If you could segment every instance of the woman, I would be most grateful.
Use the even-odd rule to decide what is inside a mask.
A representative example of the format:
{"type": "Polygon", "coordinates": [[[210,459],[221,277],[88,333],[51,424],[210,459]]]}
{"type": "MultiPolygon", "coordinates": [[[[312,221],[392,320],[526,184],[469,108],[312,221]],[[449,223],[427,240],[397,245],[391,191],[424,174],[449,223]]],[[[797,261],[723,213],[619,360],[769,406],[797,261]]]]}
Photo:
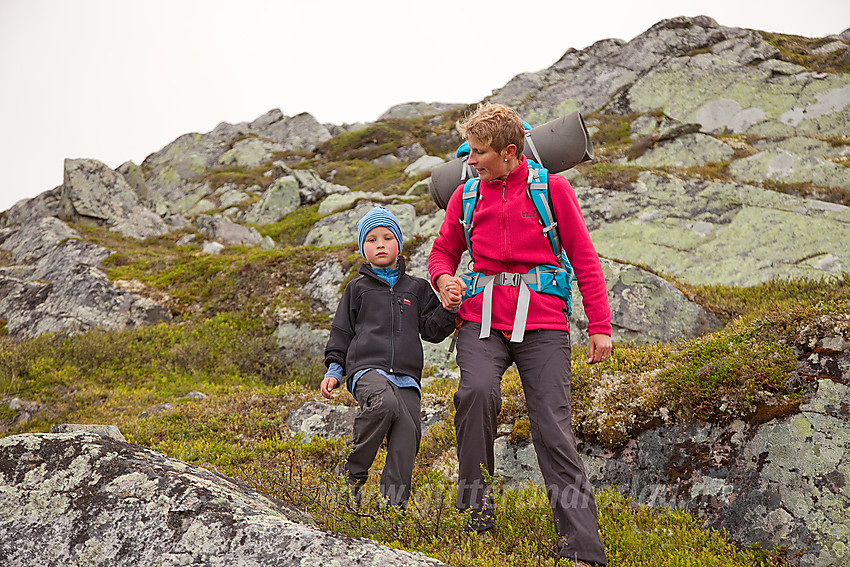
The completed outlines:
{"type": "MultiPolygon", "coordinates": [[[[455,398],[459,467],[457,504],[460,509],[472,508],[473,529],[483,532],[496,524],[493,504],[481,469],[494,474],[494,444],[501,401],[500,385],[502,374],[513,363],[517,364],[528,407],[532,438],[551,504],[559,540],[558,555],[576,561],[576,565],[606,564],[604,547],[599,536],[595,503],[573,436],[570,411],[570,336],[565,302],[560,296],[531,291],[523,333],[513,327],[523,286],[514,274],[526,274],[536,266],[558,262],[537,218],[536,210],[526,191],[529,180],[529,164],[523,155],[524,131],[521,118],[508,106],[484,105],[456,127],[471,147],[467,163],[476,168],[480,180],[470,236],[474,270],[484,275],[508,274],[497,278],[491,293],[480,293],[465,299],[458,313],[463,322],[458,334],[457,359],[461,374],[455,398]]],[[[589,324],[589,363],[604,360],[612,352],[610,312],[602,269],[571,185],[560,175],[547,176],[551,203],[561,243],[577,278],[589,324]]],[[[455,273],[467,243],[461,222],[462,190],[456,190],[448,202],[445,218],[428,260],[430,277],[445,304],[450,304],[466,285],[455,273]]]]}

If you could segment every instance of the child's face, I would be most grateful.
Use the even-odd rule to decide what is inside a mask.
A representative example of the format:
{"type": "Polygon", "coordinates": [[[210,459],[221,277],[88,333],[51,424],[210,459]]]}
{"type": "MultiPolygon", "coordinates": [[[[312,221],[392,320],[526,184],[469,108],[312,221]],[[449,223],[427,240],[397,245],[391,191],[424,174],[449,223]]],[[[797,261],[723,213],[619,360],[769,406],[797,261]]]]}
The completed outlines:
{"type": "Polygon", "coordinates": [[[364,256],[373,268],[392,269],[396,268],[399,249],[399,244],[394,235],[387,227],[382,226],[378,226],[367,233],[363,246],[364,256]]]}

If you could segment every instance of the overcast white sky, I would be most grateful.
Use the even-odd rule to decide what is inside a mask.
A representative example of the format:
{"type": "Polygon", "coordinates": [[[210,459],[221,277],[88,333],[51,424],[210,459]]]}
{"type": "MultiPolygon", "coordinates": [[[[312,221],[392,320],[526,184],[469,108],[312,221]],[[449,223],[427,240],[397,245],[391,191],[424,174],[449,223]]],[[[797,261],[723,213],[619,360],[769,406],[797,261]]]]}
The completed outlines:
{"type": "Polygon", "coordinates": [[[516,74],[549,67],[570,47],[581,49],[605,37],[629,40],[664,18],[705,14],[722,24],[815,37],[839,33],[850,26],[850,2],[843,0],[697,0],[573,2],[565,0],[460,1],[349,0],[0,0],[0,211],[62,183],[64,158],[94,158],[114,168],[129,159],[137,163],[186,132],[208,132],[220,122],[249,121],[275,107],[289,116],[308,111],[321,122],[346,123],[374,120],[391,105],[410,101],[477,102],[516,74]]]}

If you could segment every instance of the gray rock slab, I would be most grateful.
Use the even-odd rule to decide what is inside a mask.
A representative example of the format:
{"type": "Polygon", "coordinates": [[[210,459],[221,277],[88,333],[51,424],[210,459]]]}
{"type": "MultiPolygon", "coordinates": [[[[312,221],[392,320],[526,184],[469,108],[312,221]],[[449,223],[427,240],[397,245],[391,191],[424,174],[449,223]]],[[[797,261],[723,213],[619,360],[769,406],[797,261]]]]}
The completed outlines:
{"type": "Polygon", "coordinates": [[[615,191],[583,187],[575,188],[599,255],[618,261],[648,266],[678,279],[698,284],[754,285],[776,277],[819,277],[842,273],[850,264],[850,209],[840,205],[802,198],[740,184],[699,181],[644,173],[636,183],[615,191]]]}
{"type": "MultiPolygon", "coordinates": [[[[612,338],[617,341],[630,342],[672,342],[696,337],[719,328],[721,324],[717,317],[689,299],[680,291],[661,278],[638,267],[601,259],[612,315],[612,338]]],[[[572,345],[587,344],[587,318],[581,301],[583,297],[575,284],[570,330],[572,345]]]]}
{"type": "Polygon", "coordinates": [[[0,244],[0,249],[11,251],[13,261],[17,263],[30,263],[37,260],[50,252],[63,241],[70,238],[79,238],[79,233],[60,220],[54,217],[43,217],[27,224],[18,230],[13,231],[0,244]]]}
{"type": "Polygon", "coordinates": [[[333,534],[302,523],[303,515],[231,478],[165,456],[142,447],[87,433],[15,435],[0,440],[0,543],[5,566],[24,567],[35,565],[89,565],[93,567],[114,567],[143,565],[276,566],[331,565],[341,566],[442,565],[437,561],[420,554],[386,548],[372,541],[333,534]]]}
{"type": "Polygon", "coordinates": [[[705,134],[691,134],[660,143],[657,147],[647,152],[643,155],[631,161],[624,159],[620,162],[640,167],[651,168],[671,167],[684,168],[702,165],[713,162],[722,162],[727,161],[734,155],[734,150],[725,143],[705,134]]]}
{"type": "Polygon", "coordinates": [[[85,222],[99,224],[123,235],[139,239],[168,233],[170,229],[160,216],[143,204],[138,195],[122,176],[98,161],[81,159],[67,159],[65,163],[64,183],[61,194],[62,218],[76,222],[85,222]]]}
{"type": "MultiPolygon", "coordinates": [[[[359,410],[357,406],[331,405],[320,402],[311,401],[303,403],[291,412],[287,419],[287,424],[294,435],[301,434],[303,442],[308,442],[316,436],[339,439],[352,436],[354,420],[359,410]]],[[[337,391],[337,395],[348,395],[344,385],[337,391]]]]}
{"type": "Polygon", "coordinates": [[[225,244],[236,245],[257,246],[262,242],[262,238],[258,231],[252,227],[247,227],[233,222],[225,217],[205,215],[199,215],[196,219],[196,226],[199,233],[205,237],[225,244]]]}
{"type": "Polygon", "coordinates": [[[292,176],[285,176],[279,178],[267,189],[256,203],[240,218],[243,222],[260,225],[276,222],[299,207],[301,203],[298,181],[292,176]]]}

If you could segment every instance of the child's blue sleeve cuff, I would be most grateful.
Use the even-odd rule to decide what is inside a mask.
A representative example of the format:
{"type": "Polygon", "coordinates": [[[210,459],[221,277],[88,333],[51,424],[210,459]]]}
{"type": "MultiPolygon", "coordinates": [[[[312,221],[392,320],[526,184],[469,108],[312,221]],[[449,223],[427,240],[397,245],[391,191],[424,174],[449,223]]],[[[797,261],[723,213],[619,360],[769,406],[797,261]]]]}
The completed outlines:
{"type": "Polygon", "coordinates": [[[335,378],[337,381],[337,388],[342,384],[343,370],[341,365],[335,362],[331,362],[325,375],[327,377],[329,376],[335,378]]]}

